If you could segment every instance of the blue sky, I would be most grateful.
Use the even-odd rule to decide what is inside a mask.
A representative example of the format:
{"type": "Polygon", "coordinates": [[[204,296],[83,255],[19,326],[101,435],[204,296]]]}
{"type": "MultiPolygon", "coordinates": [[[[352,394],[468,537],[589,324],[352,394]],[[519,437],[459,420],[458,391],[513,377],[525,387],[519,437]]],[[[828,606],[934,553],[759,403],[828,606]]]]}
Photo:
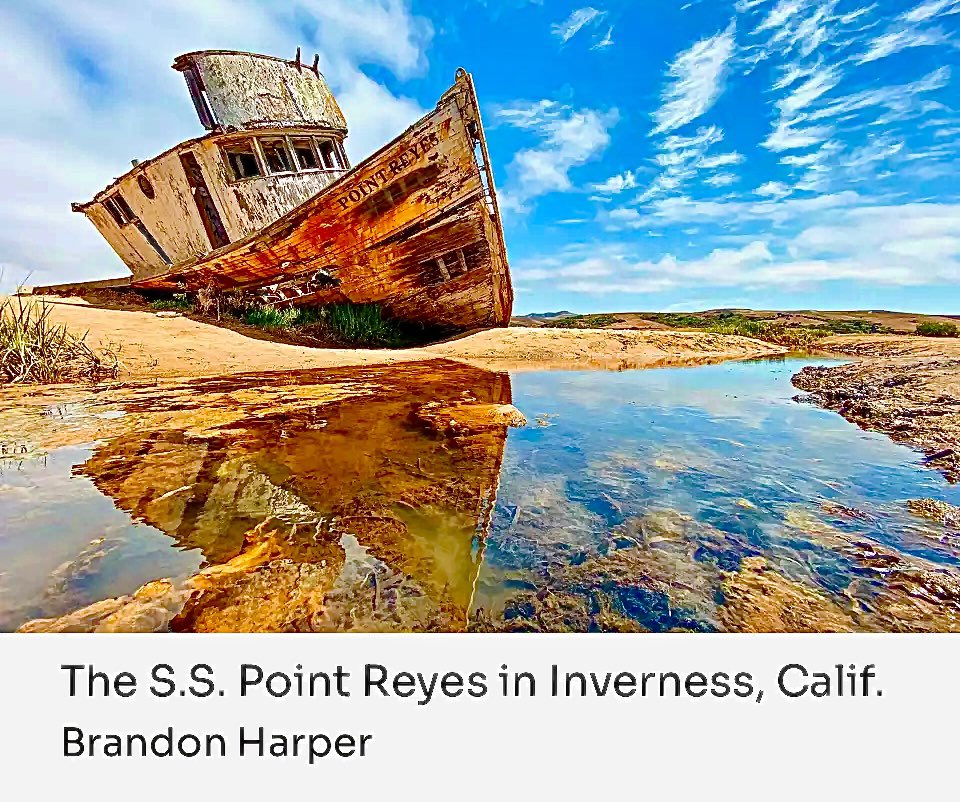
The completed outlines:
{"type": "Polygon", "coordinates": [[[7,125],[0,154],[0,257],[7,283],[30,271],[33,283],[120,274],[123,266],[68,203],[87,198],[130,165],[200,131],[180,76],[168,68],[174,55],[191,49],[236,48],[282,55],[316,51],[351,124],[348,150],[357,161],[431,107],[461,65],[475,73],[501,196],[519,311],[676,310],[738,305],[762,308],[884,308],[960,314],[960,210],[957,151],[960,147],[960,0],[739,0],[596,0],[590,5],[559,0],[303,0],[296,2],[149,0],[143,2],[32,0],[0,7],[0,71],[11,90],[0,102],[7,125]]]}

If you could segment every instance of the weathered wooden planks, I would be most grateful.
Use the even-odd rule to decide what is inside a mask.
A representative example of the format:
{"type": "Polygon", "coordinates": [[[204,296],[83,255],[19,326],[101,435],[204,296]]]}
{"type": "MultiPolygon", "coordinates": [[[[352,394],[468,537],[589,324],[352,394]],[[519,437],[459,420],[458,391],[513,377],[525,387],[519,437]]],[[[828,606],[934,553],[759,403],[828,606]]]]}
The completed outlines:
{"type": "Polygon", "coordinates": [[[260,287],[322,276],[325,286],[300,300],[349,300],[355,302],[376,302],[397,317],[450,328],[507,325],[511,313],[512,291],[492,176],[478,164],[475,148],[484,148],[482,125],[470,75],[460,70],[455,85],[441,99],[436,108],[406,132],[318,194],[261,231],[204,257],[168,270],[158,270],[136,279],[134,286],[158,289],[198,289],[211,284],[223,289],[260,287]]]}

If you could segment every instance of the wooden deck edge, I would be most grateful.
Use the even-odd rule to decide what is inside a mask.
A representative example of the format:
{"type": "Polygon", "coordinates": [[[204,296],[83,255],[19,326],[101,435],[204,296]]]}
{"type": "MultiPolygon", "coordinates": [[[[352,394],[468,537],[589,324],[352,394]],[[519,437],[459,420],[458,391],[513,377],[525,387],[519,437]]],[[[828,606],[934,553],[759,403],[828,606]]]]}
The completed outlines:
{"type": "Polygon", "coordinates": [[[122,288],[131,286],[132,276],[124,277],[49,285],[37,286],[23,289],[19,294],[24,295],[73,294],[89,290],[122,288]]]}

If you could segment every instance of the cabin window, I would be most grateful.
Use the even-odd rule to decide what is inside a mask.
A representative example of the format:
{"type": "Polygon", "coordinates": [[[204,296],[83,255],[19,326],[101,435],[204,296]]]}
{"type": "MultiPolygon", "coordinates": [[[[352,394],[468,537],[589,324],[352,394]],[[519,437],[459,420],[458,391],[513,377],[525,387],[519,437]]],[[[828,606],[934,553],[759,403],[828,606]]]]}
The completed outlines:
{"type": "Polygon", "coordinates": [[[115,202],[129,222],[137,217],[121,193],[117,193],[113,198],[115,202]]]}
{"type": "Polygon", "coordinates": [[[155,191],[153,185],[145,175],[140,175],[137,180],[138,185],[142,193],[149,199],[155,199],[155,191]]]}
{"type": "Polygon", "coordinates": [[[344,170],[346,162],[339,144],[332,140],[303,136],[262,137],[238,141],[222,147],[225,159],[229,163],[234,181],[261,176],[266,173],[271,175],[316,170],[344,170]]]}
{"type": "Polygon", "coordinates": [[[262,138],[260,142],[268,172],[273,173],[290,172],[294,171],[293,161],[284,139],[270,139],[262,138]]]}
{"type": "Polygon", "coordinates": [[[121,226],[126,225],[133,221],[136,216],[120,192],[104,200],[104,205],[107,210],[116,223],[121,226]]]}
{"type": "Polygon", "coordinates": [[[216,121],[212,112],[202,78],[198,70],[193,66],[183,72],[193,102],[199,118],[203,126],[209,130],[213,130],[216,126],[216,121]]]}
{"type": "Polygon", "coordinates": [[[344,165],[339,152],[332,140],[318,139],[317,142],[322,164],[326,169],[343,169],[344,165]]]}
{"type": "Polygon", "coordinates": [[[112,198],[109,198],[104,201],[104,206],[118,226],[125,225],[128,221],[124,218],[122,213],[112,198]]]}
{"type": "Polygon", "coordinates": [[[223,151],[230,166],[235,180],[239,180],[263,175],[254,149],[252,141],[246,140],[223,147],[223,151]]]}
{"type": "Polygon", "coordinates": [[[314,148],[313,141],[309,138],[291,138],[292,147],[296,155],[301,170],[316,169],[320,166],[317,158],[317,154],[314,148]]]}
{"type": "Polygon", "coordinates": [[[172,261],[160,244],[133,211],[121,193],[118,192],[103,201],[104,206],[117,224],[121,226],[131,224],[136,228],[165,264],[172,265],[172,261]]]}
{"type": "Polygon", "coordinates": [[[468,269],[465,255],[462,249],[456,249],[423,263],[427,274],[426,278],[428,283],[435,284],[444,283],[467,273],[468,269]]]}

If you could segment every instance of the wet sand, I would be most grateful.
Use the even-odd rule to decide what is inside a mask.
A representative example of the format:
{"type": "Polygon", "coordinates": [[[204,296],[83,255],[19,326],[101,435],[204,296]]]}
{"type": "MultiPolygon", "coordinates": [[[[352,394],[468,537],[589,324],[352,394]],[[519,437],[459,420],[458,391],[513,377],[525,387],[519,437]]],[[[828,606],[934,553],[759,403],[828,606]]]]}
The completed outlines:
{"type": "Polygon", "coordinates": [[[863,428],[879,431],[926,454],[929,466],[939,470],[952,482],[960,481],[960,339],[888,335],[842,335],[822,340],[821,347],[832,353],[855,358],[851,363],[842,366],[805,368],[792,379],[795,386],[811,394],[810,400],[822,407],[833,410],[863,428]]]}

